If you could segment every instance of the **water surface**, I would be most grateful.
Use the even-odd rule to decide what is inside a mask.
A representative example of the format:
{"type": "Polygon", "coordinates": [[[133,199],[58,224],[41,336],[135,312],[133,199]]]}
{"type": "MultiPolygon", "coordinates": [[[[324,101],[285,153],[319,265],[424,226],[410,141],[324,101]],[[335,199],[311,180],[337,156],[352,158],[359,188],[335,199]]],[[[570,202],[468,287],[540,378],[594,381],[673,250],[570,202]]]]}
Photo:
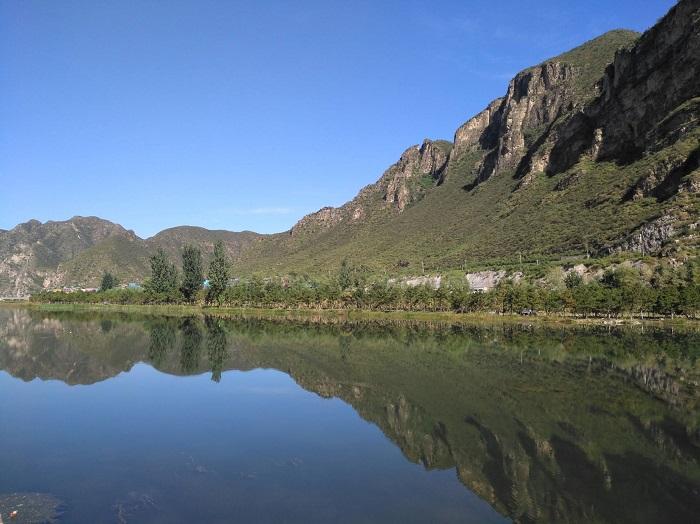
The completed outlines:
{"type": "Polygon", "coordinates": [[[245,319],[190,318],[40,312],[18,309],[0,309],[0,495],[30,491],[50,494],[64,501],[63,522],[467,522],[692,522],[700,512],[700,442],[697,389],[700,336],[693,332],[591,329],[584,331],[516,326],[433,327],[367,324],[306,324],[245,319]]]}

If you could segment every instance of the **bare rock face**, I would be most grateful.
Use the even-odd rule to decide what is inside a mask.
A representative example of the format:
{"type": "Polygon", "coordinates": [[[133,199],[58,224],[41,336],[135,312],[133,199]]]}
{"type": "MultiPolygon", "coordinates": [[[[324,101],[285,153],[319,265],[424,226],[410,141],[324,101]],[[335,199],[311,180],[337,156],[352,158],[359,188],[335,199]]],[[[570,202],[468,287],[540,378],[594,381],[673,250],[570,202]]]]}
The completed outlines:
{"type": "Polygon", "coordinates": [[[498,98],[489,104],[486,108],[457,129],[454,138],[454,143],[453,156],[457,156],[464,151],[472,147],[479,145],[485,130],[497,124],[500,120],[501,113],[500,108],[504,98],[498,98]]]}
{"type": "Polygon", "coordinates": [[[405,151],[398,162],[389,168],[384,174],[379,182],[380,187],[386,185],[384,199],[390,207],[394,207],[399,211],[403,211],[407,205],[413,201],[419,193],[411,182],[417,178],[422,177],[429,177],[435,180],[439,180],[447,163],[449,153],[431,141],[426,139],[421,146],[413,146],[405,151]]]}
{"type": "Polygon", "coordinates": [[[497,271],[483,271],[466,274],[466,279],[469,283],[470,289],[477,291],[488,290],[493,288],[507,276],[506,271],[502,270],[497,271]]]}
{"type": "Polygon", "coordinates": [[[341,221],[343,217],[342,209],[328,206],[315,212],[305,216],[295,224],[290,233],[294,235],[311,228],[320,228],[324,229],[329,228],[341,221]]]}
{"type": "Polygon", "coordinates": [[[601,81],[601,94],[562,126],[548,161],[546,171],[552,175],[570,168],[583,154],[591,154],[595,159],[628,162],[638,158],[651,146],[664,146],[674,141],[697,116],[697,111],[688,110],[688,102],[700,95],[700,13],[700,3],[695,0],[682,0],[654,27],[644,34],[633,48],[619,51],[601,81]]]}
{"type": "Polygon", "coordinates": [[[652,253],[657,251],[667,242],[671,239],[675,232],[674,224],[675,218],[669,215],[665,215],[658,219],[642,226],[628,236],[617,243],[608,249],[609,254],[626,251],[630,251],[643,253],[652,253]]]}
{"type": "Polygon", "coordinates": [[[629,31],[612,31],[569,52],[518,73],[510,82],[505,96],[495,100],[483,111],[471,119],[457,130],[454,140],[455,145],[451,157],[456,159],[465,151],[477,149],[486,153],[477,170],[476,185],[501,172],[512,171],[521,179],[521,187],[529,182],[527,175],[543,171],[549,163],[551,151],[559,135],[553,131],[560,127],[562,121],[573,118],[584,105],[586,101],[600,94],[600,84],[595,82],[600,79],[606,58],[612,61],[615,47],[626,44],[635,38],[636,34],[629,31]],[[597,61],[592,66],[590,56],[595,56],[597,61]]]}
{"type": "Polygon", "coordinates": [[[388,168],[377,182],[363,188],[353,200],[338,208],[325,207],[304,217],[296,223],[290,231],[291,236],[322,231],[333,227],[340,223],[352,223],[362,220],[370,213],[377,210],[376,201],[381,200],[390,211],[401,212],[408,206],[422,197],[426,190],[426,186],[438,184],[445,171],[453,144],[444,141],[438,142],[425,139],[421,145],[413,145],[404,151],[397,162],[388,168]]]}
{"type": "Polygon", "coordinates": [[[556,61],[551,61],[520,73],[510,82],[507,93],[489,127],[485,130],[480,142],[483,148],[491,150],[480,170],[479,179],[483,181],[499,171],[516,167],[528,148],[528,131],[534,134],[544,126],[551,124],[563,111],[572,109],[574,93],[574,81],[578,73],[574,67],[568,64],[556,61]]]}

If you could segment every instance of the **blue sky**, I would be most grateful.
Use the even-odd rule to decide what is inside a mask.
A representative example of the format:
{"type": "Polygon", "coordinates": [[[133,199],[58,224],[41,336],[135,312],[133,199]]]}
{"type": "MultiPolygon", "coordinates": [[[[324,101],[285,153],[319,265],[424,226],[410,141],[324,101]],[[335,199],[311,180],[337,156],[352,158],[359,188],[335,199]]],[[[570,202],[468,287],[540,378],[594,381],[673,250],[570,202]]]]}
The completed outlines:
{"type": "Polygon", "coordinates": [[[428,137],[451,139],[456,128],[505,90],[509,78],[519,71],[616,27],[642,31],[652,25],[675,3],[671,0],[507,1],[310,1],[306,2],[168,1],[0,1],[0,228],[8,229],[31,218],[61,220],[77,215],[95,215],[118,222],[144,237],[170,226],[188,224],[223,230],[285,231],[300,217],[325,205],[339,205],[353,197],[362,186],[375,181],[405,148],[428,137]]]}

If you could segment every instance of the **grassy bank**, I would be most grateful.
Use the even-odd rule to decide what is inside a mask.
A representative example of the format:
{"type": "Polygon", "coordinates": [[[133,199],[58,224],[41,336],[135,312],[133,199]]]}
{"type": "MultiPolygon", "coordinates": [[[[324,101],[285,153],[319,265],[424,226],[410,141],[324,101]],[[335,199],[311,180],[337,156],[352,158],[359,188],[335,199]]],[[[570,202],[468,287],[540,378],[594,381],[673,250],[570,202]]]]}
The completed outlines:
{"type": "Polygon", "coordinates": [[[538,323],[564,325],[653,325],[673,327],[698,327],[697,320],[680,317],[651,318],[619,317],[610,319],[597,317],[584,318],[570,315],[554,314],[540,314],[532,316],[478,312],[457,313],[451,312],[428,312],[388,311],[316,309],[244,308],[171,304],[146,305],[94,304],[80,303],[64,304],[15,301],[17,302],[0,302],[0,307],[13,308],[20,307],[43,311],[107,312],[175,316],[208,315],[216,316],[316,322],[363,322],[367,321],[388,322],[410,322],[448,324],[499,323],[528,324],[538,323]]]}

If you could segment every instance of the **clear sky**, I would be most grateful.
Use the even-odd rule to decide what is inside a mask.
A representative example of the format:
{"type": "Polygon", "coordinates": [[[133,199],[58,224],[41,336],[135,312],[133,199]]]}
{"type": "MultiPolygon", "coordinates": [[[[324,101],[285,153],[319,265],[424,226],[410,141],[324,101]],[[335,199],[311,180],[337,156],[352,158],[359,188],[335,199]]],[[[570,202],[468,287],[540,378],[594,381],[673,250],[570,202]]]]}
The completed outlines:
{"type": "Polygon", "coordinates": [[[614,28],[647,29],[675,3],[670,0],[589,0],[581,3],[560,0],[350,1],[100,1],[0,0],[0,228],[8,229],[31,218],[61,220],[77,215],[96,215],[119,223],[145,237],[167,227],[186,224],[222,229],[270,232],[286,230],[300,217],[325,205],[339,205],[353,197],[362,186],[375,181],[405,148],[428,137],[451,139],[456,128],[506,89],[509,78],[518,71],[614,28]]]}

